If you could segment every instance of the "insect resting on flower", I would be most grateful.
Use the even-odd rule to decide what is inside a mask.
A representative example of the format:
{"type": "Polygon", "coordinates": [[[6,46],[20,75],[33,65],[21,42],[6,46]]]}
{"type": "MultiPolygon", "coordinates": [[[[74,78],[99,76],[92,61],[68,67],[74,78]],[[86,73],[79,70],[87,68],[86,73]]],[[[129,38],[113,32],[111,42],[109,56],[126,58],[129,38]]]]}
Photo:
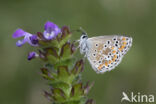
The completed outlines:
{"type": "Polygon", "coordinates": [[[132,45],[132,39],[131,37],[116,35],[112,35],[100,36],[89,38],[88,37],[86,33],[83,33],[81,37],[80,38],[79,42],[80,52],[81,54],[85,54],[85,55],[90,63],[93,69],[98,73],[103,73],[107,71],[109,71],[115,68],[121,61],[124,55],[125,55],[132,45]]]}

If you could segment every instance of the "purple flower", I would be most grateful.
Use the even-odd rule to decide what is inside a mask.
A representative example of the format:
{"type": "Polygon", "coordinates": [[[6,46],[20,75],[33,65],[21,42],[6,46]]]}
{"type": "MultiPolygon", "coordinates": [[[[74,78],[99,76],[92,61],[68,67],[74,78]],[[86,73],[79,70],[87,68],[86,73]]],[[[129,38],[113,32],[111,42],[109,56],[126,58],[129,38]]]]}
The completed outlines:
{"type": "Polygon", "coordinates": [[[44,29],[44,31],[43,35],[45,39],[49,40],[54,39],[60,32],[61,34],[61,29],[55,24],[49,21],[47,22],[46,23],[44,29]]]}
{"type": "Polygon", "coordinates": [[[37,35],[32,35],[30,38],[31,42],[33,45],[37,45],[38,43],[37,35]]]}
{"type": "Polygon", "coordinates": [[[17,29],[13,34],[13,38],[17,38],[24,37],[24,39],[20,40],[19,39],[16,43],[16,46],[20,47],[27,42],[28,43],[32,46],[38,46],[38,40],[36,35],[33,35],[29,33],[24,31],[21,29],[17,29]]]}
{"type": "Polygon", "coordinates": [[[40,56],[35,52],[29,52],[28,56],[28,60],[30,60],[34,58],[40,56]]]}

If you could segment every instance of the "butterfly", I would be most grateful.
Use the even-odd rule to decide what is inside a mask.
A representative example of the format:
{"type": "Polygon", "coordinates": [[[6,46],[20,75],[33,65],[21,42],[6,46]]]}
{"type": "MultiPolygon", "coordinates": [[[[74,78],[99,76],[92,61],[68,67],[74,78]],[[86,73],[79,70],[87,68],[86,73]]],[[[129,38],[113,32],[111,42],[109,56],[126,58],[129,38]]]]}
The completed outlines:
{"type": "Polygon", "coordinates": [[[121,61],[124,55],[125,55],[132,45],[132,39],[131,37],[116,35],[112,35],[100,36],[89,38],[88,37],[86,34],[82,34],[79,41],[80,53],[85,55],[90,63],[92,67],[96,72],[97,73],[103,73],[109,71],[110,71],[116,67],[121,61]]]}

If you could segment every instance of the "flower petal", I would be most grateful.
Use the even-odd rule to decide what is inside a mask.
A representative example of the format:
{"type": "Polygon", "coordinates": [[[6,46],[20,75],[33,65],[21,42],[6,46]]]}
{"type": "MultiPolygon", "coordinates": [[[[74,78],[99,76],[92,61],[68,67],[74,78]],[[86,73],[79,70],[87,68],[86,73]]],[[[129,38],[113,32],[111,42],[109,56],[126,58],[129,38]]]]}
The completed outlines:
{"type": "Polygon", "coordinates": [[[38,39],[37,35],[33,35],[29,37],[32,45],[35,46],[39,45],[38,44],[38,39]]]}
{"type": "Polygon", "coordinates": [[[52,32],[55,28],[56,26],[57,25],[52,22],[48,21],[49,22],[46,22],[44,27],[45,31],[48,31],[46,32],[51,33],[51,30],[52,32]]]}
{"type": "Polygon", "coordinates": [[[16,46],[20,47],[24,44],[26,43],[25,39],[21,40],[19,40],[16,42],[16,46]]]}
{"type": "Polygon", "coordinates": [[[24,36],[25,36],[25,34],[26,32],[21,29],[17,29],[13,34],[12,37],[14,38],[18,38],[24,36]]]}
{"type": "Polygon", "coordinates": [[[24,40],[32,46],[38,46],[37,42],[35,45],[34,43],[38,41],[37,38],[37,37],[29,33],[26,33],[24,39],[24,40]],[[36,37],[36,40],[33,39],[35,39],[36,37]]]}
{"type": "Polygon", "coordinates": [[[35,52],[29,52],[28,56],[28,60],[30,60],[36,57],[38,57],[38,54],[35,52]]]}
{"type": "Polygon", "coordinates": [[[46,22],[44,30],[45,28],[45,30],[43,34],[45,39],[50,40],[56,37],[61,31],[61,29],[55,24],[49,21],[47,22],[46,22]]]}
{"type": "Polygon", "coordinates": [[[61,30],[58,26],[56,27],[55,28],[55,33],[57,36],[60,32],[61,34],[61,30]]]}
{"type": "Polygon", "coordinates": [[[44,32],[43,34],[45,39],[50,40],[54,38],[55,38],[55,33],[53,32],[49,33],[45,31],[44,32]]]}

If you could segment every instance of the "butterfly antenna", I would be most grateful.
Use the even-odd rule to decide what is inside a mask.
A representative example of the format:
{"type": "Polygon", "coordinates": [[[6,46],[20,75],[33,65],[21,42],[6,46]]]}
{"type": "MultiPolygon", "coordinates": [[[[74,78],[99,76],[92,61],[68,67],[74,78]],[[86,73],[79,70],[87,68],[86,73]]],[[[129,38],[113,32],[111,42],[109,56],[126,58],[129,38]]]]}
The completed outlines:
{"type": "Polygon", "coordinates": [[[81,27],[76,31],[83,33],[81,34],[86,35],[88,36],[86,31],[81,27]]]}
{"type": "MultiPolygon", "coordinates": [[[[87,35],[88,36],[85,30],[81,27],[78,29],[74,31],[81,32],[82,34],[83,35],[87,35]]],[[[76,43],[80,41],[80,39],[75,41],[76,43]]]]}

